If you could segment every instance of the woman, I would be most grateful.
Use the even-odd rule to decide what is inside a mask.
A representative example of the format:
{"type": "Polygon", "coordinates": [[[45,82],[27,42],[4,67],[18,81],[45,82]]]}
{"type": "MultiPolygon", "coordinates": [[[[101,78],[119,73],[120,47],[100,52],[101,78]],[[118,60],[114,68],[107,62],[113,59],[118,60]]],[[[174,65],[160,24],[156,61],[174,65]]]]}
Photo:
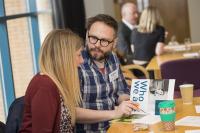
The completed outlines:
{"type": "Polygon", "coordinates": [[[80,92],[78,76],[77,67],[78,64],[83,62],[81,54],[82,44],[82,40],[75,34],[69,30],[54,30],[48,34],[41,48],[39,60],[40,73],[36,74],[31,81],[27,89],[25,96],[25,103],[23,119],[22,125],[19,133],[29,132],[36,133],[43,133],[47,132],[51,133],[66,132],[73,132],[73,126],[75,123],[75,107],[79,105],[80,99],[80,92]]]}
{"type": "Polygon", "coordinates": [[[162,54],[164,52],[163,47],[164,47],[165,35],[165,31],[164,27],[161,26],[161,19],[160,15],[158,11],[155,7],[147,7],[142,13],[139,23],[138,28],[134,29],[131,36],[131,41],[133,53],[133,55],[134,61],[133,59],[134,64],[143,65],[141,66],[146,66],[153,56],[162,54]]]}

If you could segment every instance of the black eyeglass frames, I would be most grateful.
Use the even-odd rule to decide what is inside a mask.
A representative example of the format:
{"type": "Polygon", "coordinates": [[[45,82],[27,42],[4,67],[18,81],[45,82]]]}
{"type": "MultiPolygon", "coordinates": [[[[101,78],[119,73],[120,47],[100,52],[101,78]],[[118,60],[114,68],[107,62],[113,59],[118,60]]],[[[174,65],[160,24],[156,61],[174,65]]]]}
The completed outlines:
{"type": "Polygon", "coordinates": [[[110,43],[114,42],[114,39],[111,41],[104,39],[99,39],[99,38],[95,36],[89,35],[89,34],[88,32],[88,37],[89,41],[91,44],[95,44],[99,41],[100,41],[100,45],[103,47],[107,47],[110,43]]]}

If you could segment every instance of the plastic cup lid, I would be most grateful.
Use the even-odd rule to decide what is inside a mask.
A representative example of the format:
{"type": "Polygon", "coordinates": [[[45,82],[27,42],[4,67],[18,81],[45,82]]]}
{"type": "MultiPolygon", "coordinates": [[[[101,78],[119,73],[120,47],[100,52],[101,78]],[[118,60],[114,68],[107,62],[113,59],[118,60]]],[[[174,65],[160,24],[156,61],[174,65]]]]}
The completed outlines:
{"type": "Polygon", "coordinates": [[[160,102],[158,106],[160,108],[174,107],[175,107],[175,102],[172,100],[168,100],[166,101],[160,102]]]}

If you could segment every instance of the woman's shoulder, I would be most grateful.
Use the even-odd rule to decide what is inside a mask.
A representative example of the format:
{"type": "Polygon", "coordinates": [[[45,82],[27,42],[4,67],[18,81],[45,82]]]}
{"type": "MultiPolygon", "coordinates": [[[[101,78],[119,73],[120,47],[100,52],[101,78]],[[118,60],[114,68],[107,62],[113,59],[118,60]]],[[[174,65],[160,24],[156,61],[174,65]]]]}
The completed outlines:
{"type": "Polygon", "coordinates": [[[56,85],[51,78],[47,75],[41,74],[39,73],[34,76],[29,84],[27,91],[36,92],[39,90],[42,91],[46,92],[48,89],[48,93],[49,91],[53,93],[57,92],[56,93],[59,91],[58,90],[56,85]]]}
{"type": "Polygon", "coordinates": [[[156,28],[157,31],[161,31],[164,32],[165,30],[165,28],[163,26],[159,25],[157,25],[156,28]]]}
{"type": "Polygon", "coordinates": [[[40,83],[37,85],[44,86],[42,85],[47,86],[52,86],[53,85],[54,87],[55,83],[53,81],[48,75],[39,73],[37,74],[33,77],[33,78],[31,82],[36,83],[40,83]]]}

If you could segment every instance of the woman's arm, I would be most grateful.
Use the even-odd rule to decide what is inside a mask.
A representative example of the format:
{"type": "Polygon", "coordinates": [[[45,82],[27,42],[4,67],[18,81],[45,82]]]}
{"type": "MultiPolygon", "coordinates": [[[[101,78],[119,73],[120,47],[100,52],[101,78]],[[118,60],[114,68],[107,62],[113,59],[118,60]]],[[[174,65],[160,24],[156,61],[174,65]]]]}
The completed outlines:
{"type": "Polygon", "coordinates": [[[97,122],[110,120],[114,118],[115,118],[115,111],[113,110],[104,111],[94,110],[81,108],[77,107],[76,110],[76,122],[79,123],[95,123],[97,122]]]}
{"type": "Polygon", "coordinates": [[[156,46],[156,47],[155,51],[156,55],[160,55],[164,53],[164,46],[165,44],[161,42],[158,42],[156,46]]]}
{"type": "Polygon", "coordinates": [[[107,121],[113,119],[119,118],[125,115],[126,116],[130,115],[132,111],[134,108],[134,107],[131,101],[123,101],[119,106],[114,109],[116,110],[98,110],[86,109],[78,107],[76,109],[76,122],[79,123],[94,123],[103,121],[107,121]]]}
{"type": "Polygon", "coordinates": [[[31,102],[32,124],[32,133],[48,133],[53,132],[54,124],[55,124],[55,120],[59,106],[59,94],[57,93],[55,88],[43,88],[41,87],[34,96],[31,102]]]}
{"type": "Polygon", "coordinates": [[[164,45],[165,40],[165,36],[166,36],[165,32],[165,28],[162,26],[157,27],[158,29],[157,28],[159,35],[159,37],[158,42],[157,42],[155,51],[156,55],[160,55],[164,53],[165,52],[164,49],[165,43],[164,45]]]}

